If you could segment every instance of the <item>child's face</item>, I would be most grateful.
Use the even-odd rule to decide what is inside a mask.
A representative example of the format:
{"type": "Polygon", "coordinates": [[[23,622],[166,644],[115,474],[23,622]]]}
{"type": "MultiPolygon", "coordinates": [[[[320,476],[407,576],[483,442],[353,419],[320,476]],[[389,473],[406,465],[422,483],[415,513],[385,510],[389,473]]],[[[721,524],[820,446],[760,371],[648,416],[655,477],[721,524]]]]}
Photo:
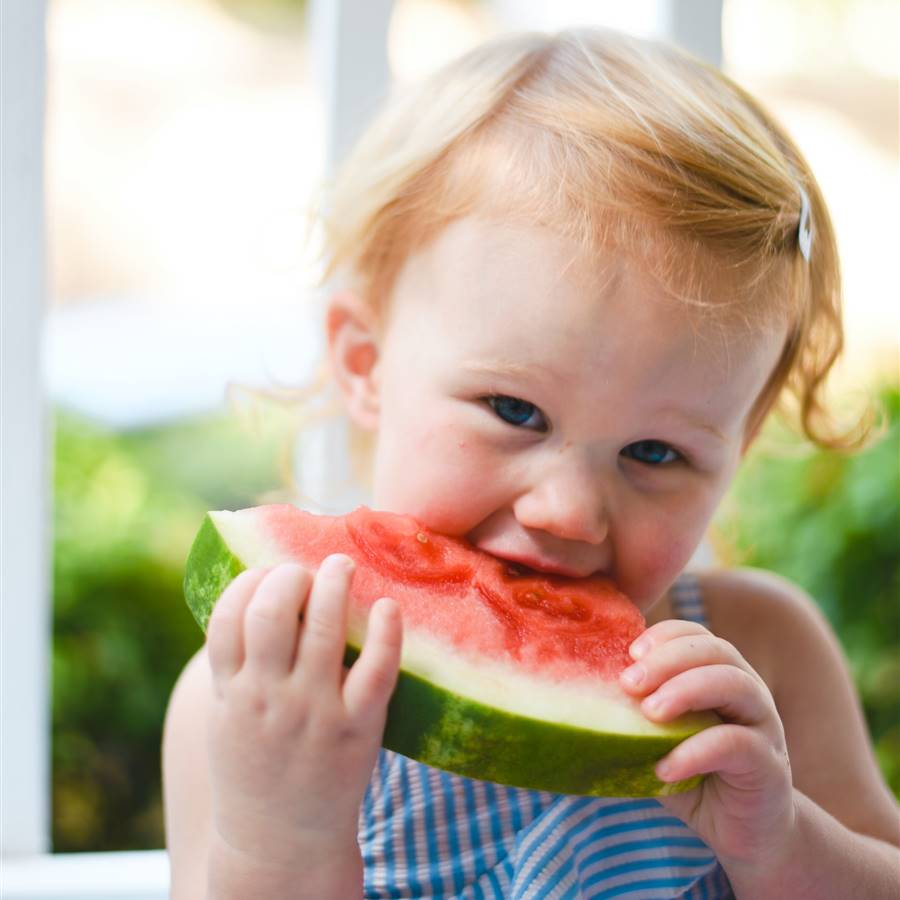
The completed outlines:
{"type": "Polygon", "coordinates": [[[690,315],[618,254],[592,261],[546,230],[502,227],[468,219],[453,224],[404,266],[394,292],[389,317],[380,336],[331,311],[332,360],[358,421],[378,428],[374,465],[374,504],[378,508],[411,515],[438,531],[466,537],[486,552],[536,568],[578,576],[604,572],[645,612],[658,600],[691,557],[746,447],[747,416],[774,366],[784,340],[784,332],[728,334],[690,315]],[[365,395],[370,413],[361,414],[359,397],[365,395]]]}

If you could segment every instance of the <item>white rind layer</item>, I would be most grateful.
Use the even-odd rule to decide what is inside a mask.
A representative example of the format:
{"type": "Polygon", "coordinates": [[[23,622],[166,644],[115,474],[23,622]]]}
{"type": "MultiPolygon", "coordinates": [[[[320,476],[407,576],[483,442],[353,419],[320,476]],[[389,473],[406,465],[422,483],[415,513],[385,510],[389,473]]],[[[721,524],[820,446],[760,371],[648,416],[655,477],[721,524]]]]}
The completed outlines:
{"type": "MultiPolygon", "coordinates": [[[[661,736],[681,736],[708,723],[708,716],[682,717],[671,725],[656,724],[645,718],[635,701],[614,685],[597,678],[580,678],[576,680],[554,681],[534,676],[516,666],[513,661],[503,662],[481,656],[470,659],[430,635],[408,629],[404,632],[401,665],[403,670],[453,694],[514,715],[589,730],[601,730],[606,734],[661,736]]],[[[347,639],[355,646],[361,646],[365,628],[360,622],[350,622],[347,639]]]]}
{"type": "Polygon", "coordinates": [[[253,509],[237,512],[227,511],[210,511],[208,515],[231,552],[249,567],[269,567],[296,560],[293,556],[275,546],[271,537],[262,524],[254,524],[258,516],[253,509]]]}

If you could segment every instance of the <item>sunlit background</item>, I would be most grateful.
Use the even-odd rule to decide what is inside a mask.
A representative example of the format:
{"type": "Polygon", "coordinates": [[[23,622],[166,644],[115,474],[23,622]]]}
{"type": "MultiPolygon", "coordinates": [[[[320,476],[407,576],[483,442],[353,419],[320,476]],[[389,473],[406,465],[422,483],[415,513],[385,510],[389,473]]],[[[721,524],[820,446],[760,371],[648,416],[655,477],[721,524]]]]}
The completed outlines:
{"type": "MultiPolygon", "coordinates": [[[[201,638],[179,598],[185,549],[204,509],[253,505],[281,482],[283,424],[237,422],[225,403],[226,384],[303,384],[314,370],[319,346],[311,312],[318,272],[305,217],[325,163],[325,113],[302,1],[274,0],[51,0],[48,17],[47,198],[51,293],[45,352],[46,379],[56,407],[54,725],[54,844],[58,851],[162,846],[158,753],[162,712],[174,678],[201,638]]],[[[725,0],[722,67],[785,122],[816,171],[836,223],[846,278],[847,355],[834,390],[896,400],[898,339],[898,6],[893,0],[725,0]]],[[[897,663],[891,664],[891,594],[897,589],[896,429],[863,465],[818,455],[785,469],[757,464],[754,487],[767,486],[778,501],[744,505],[728,528],[746,559],[782,568],[817,594],[850,653],[885,773],[898,788],[897,663]],[[875,595],[868,624],[847,613],[858,590],[875,595]],[[774,516],[799,539],[766,542],[774,516]],[[841,565],[843,582],[826,568],[841,565]]],[[[389,57],[395,79],[414,79],[501,30],[594,21],[653,35],[652,4],[446,0],[397,0],[390,30],[389,57]]]]}

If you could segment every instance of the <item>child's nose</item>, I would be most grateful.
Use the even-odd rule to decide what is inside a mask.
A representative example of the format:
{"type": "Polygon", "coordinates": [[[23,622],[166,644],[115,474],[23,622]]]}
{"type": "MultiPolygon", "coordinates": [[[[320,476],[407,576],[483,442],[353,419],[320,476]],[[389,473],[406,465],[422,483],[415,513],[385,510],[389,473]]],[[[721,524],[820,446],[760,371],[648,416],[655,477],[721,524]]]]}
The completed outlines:
{"type": "Polygon", "coordinates": [[[561,538],[593,544],[600,544],[606,539],[609,528],[607,503],[598,477],[590,475],[583,466],[573,463],[555,466],[552,471],[548,471],[514,502],[513,511],[520,524],[528,528],[540,529],[561,538]]]}

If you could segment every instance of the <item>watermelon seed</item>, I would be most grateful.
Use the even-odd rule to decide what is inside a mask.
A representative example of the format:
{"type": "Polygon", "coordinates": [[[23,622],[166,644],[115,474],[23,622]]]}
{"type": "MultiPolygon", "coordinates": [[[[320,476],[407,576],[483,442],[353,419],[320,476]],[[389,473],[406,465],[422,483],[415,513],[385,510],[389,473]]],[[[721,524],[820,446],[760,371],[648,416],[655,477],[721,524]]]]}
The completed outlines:
{"type": "Polygon", "coordinates": [[[423,544],[428,543],[428,538],[424,533],[420,532],[416,535],[418,541],[423,544]]]}

